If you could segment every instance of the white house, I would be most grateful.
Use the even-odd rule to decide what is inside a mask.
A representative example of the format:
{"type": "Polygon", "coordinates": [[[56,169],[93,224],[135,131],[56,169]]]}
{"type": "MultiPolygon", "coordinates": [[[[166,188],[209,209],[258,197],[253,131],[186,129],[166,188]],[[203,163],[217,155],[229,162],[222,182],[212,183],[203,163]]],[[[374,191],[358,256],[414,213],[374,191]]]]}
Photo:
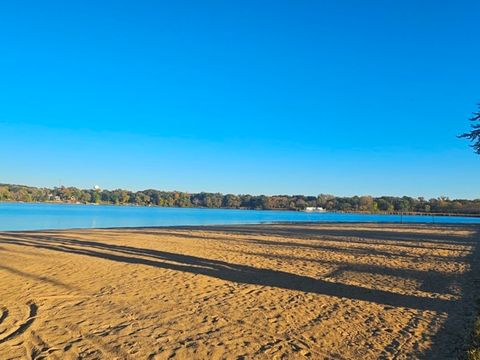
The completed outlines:
{"type": "Polygon", "coordinates": [[[320,207],[306,207],[305,210],[307,212],[325,212],[326,210],[324,208],[320,207]]]}

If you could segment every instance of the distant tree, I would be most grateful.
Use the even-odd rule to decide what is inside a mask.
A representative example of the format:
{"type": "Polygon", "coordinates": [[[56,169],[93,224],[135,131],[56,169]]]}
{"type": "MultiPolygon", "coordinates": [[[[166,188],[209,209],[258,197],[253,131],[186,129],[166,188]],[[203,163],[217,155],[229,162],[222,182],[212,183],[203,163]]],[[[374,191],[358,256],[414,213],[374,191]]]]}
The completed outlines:
{"type": "Polygon", "coordinates": [[[100,195],[97,191],[93,191],[91,194],[91,202],[95,203],[99,203],[100,201],[100,195]]]}
{"type": "Polygon", "coordinates": [[[11,198],[11,194],[7,186],[0,186],[0,201],[5,200],[10,200],[11,198]]]}
{"type": "Polygon", "coordinates": [[[209,208],[220,208],[222,204],[223,197],[221,194],[217,193],[206,193],[205,196],[205,206],[209,208]]]}
{"type": "Polygon", "coordinates": [[[235,195],[231,194],[228,194],[223,197],[222,206],[228,208],[236,208],[240,207],[241,201],[239,197],[235,195]]]}
{"type": "Polygon", "coordinates": [[[129,195],[128,191],[123,190],[119,190],[119,197],[120,203],[124,204],[129,202],[130,197],[130,193],[129,195]]]}
{"type": "Polygon", "coordinates": [[[204,206],[204,193],[201,193],[197,194],[193,194],[191,197],[191,202],[194,207],[199,207],[204,206]]]}
{"type": "Polygon", "coordinates": [[[87,203],[91,202],[91,194],[87,191],[83,191],[81,196],[79,200],[84,202],[87,203]]]}
{"type": "Polygon", "coordinates": [[[470,140],[470,141],[474,143],[471,145],[476,153],[480,155],[480,103],[478,104],[479,110],[479,111],[473,113],[473,115],[470,119],[470,121],[475,122],[479,122],[477,123],[471,124],[472,131],[459,135],[458,137],[462,138],[466,138],[470,140]]]}
{"type": "Polygon", "coordinates": [[[359,199],[359,210],[362,211],[373,211],[374,207],[374,202],[372,197],[370,196],[361,196],[359,199]]]}
{"type": "Polygon", "coordinates": [[[136,195],[136,204],[144,206],[150,204],[151,199],[149,195],[148,195],[143,192],[137,192],[136,195]]]}
{"type": "Polygon", "coordinates": [[[258,197],[256,205],[256,208],[263,209],[271,209],[270,197],[262,195],[258,197]]]}
{"type": "Polygon", "coordinates": [[[303,198],[304,197],[298,197],[295,203],[295,208],[298,210],[303,210],[305,209],[307,204],[303,198]]]}
{"type": "Polygon", "coordinates": [[[317,206],[322,206],[320,207],[326,208],[327,206],[328,201],[329,201],[335,198],[333,195],[323,194],[321,194],[317,196],[317,206]]]}
{"type": "Polygon", "coordinates": [[[192,205],[190,198],[190,195],[187,193],[179,193],[178,200],[177,198],[176,206],[181,207],[191,207],[192,205]]]}

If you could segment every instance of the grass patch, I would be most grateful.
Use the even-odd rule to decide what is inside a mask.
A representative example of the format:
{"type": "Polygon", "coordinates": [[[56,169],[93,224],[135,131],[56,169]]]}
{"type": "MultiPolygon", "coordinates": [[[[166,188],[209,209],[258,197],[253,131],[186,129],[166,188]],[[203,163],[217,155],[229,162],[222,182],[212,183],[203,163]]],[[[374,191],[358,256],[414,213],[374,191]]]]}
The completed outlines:
{"type": "Polygon", "coordinates": [[[468,349],[467,358],[469,360],[480,360],[480,316],[478,316],[474,324],[474,328],[472,334],[471,345],[469,351],[468,349]]]}

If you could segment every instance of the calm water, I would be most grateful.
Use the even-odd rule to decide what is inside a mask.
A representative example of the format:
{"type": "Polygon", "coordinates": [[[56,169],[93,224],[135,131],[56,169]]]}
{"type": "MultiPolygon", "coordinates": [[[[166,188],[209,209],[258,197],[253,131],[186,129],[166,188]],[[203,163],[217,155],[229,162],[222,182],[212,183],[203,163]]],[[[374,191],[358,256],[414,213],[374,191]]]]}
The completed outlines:
{"type": "MultiPolygon", "coordinates": [[[[398,215],[376,215],[325,213],[308,213],[292,211],[271,211],[171,208],[120,206],[48,204],[0,203],[0,230],[25,230],[48,229],[85,228],[162,226],[186,225],[242,224],[277,222],[307,221],[372,222],[400,222],[402,218],[398,215]]],[[[403,216],[403,222],[467,223],[480,223],[480,218],[467,217],[415,216],[403,216]]]]}

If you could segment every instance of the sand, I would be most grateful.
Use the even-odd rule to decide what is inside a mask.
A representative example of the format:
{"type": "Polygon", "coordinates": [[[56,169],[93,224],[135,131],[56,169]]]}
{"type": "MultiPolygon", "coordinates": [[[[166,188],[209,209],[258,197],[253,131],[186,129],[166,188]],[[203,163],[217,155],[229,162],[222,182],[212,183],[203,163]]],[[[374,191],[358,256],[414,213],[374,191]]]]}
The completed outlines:
{"type": "Polygon", "coordinates": [[[205,227],[7,232],[0,232],[0,359],[300,359],[357,359],[455,358],[463,351],[474,315],[474,300],[478,293],[479,227],[471,225],[332,224],[291,224],[205,227]]]}

